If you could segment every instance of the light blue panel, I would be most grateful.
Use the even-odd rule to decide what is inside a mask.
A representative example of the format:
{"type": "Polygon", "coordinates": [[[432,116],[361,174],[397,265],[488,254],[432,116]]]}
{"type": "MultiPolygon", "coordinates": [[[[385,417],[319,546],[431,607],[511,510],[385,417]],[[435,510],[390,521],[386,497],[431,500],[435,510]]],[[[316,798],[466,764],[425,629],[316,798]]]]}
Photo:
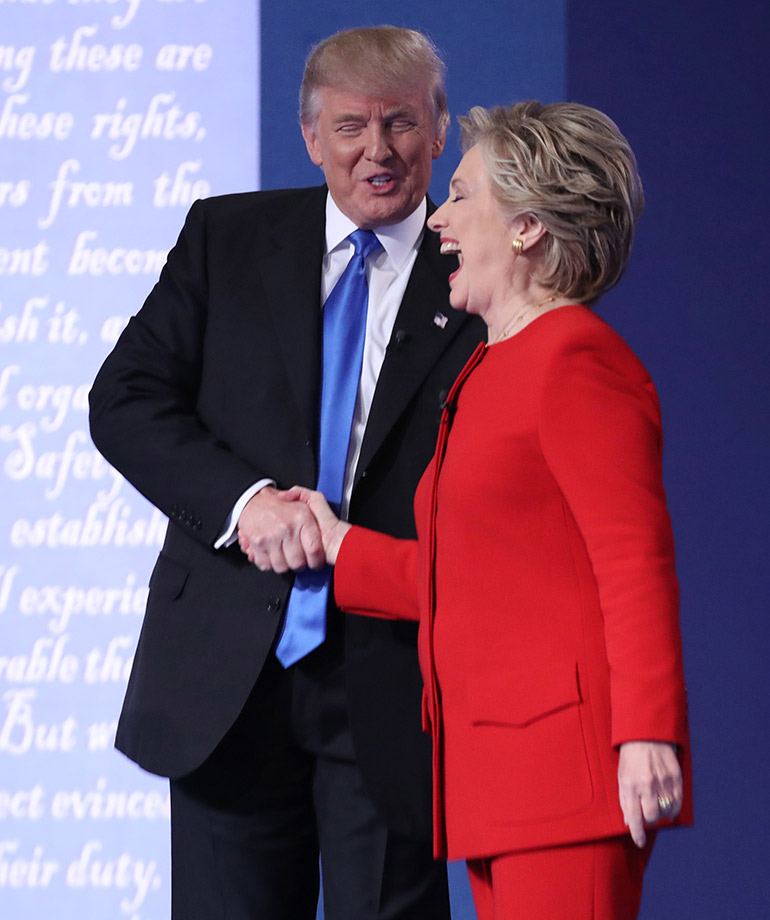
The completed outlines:
{"type": "Polygon", "coordinates": [[[166,525],[163,518],[100,461],[88,439],[85,397],[92,378],[125,319],[142,305],[194,197],[254,187],[258,176],[259,78],[258,6],[250,0],[220,3],[203,0],[30,0],[0,3],[0,551],[0,916],[14,920],[79,917],[87,920],[160,920],[168,916],[169,870],[167,783],[146,775],[112,750],[112,737],[141,620],[147,579],[166,525]]]}

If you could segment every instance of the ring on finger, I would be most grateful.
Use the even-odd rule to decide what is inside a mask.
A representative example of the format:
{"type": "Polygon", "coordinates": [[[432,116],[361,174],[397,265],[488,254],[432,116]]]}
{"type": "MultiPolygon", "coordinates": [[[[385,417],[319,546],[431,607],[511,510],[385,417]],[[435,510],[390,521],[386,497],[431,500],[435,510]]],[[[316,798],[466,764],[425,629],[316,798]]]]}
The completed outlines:
{"type": "Polygon", "coordinates": [[[674,804],[674,799],[668,796],[658,796],[658,804],[660,811],[667,812],[671,810],[674,804]]]}

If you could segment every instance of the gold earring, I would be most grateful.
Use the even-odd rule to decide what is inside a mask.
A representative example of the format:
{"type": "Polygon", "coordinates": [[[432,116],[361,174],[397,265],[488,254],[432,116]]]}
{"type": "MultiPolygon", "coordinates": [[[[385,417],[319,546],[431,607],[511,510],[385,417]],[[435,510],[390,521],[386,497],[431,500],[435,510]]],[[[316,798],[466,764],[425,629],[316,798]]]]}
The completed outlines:
{"type": "Polygon", "coordinates": [[[516,237],[512,243],[512,250],[514,254],[518,256],[522,253],[523,249],[523,242],[520,237],[516,237]]]}

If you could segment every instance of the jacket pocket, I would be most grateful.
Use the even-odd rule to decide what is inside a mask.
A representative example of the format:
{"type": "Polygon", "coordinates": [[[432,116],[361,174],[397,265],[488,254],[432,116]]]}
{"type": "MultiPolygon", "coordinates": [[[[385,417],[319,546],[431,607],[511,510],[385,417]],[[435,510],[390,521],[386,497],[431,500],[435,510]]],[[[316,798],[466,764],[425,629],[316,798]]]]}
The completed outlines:
{"type": "Polygon", "coordinates": [[[162,596],[167,599],[175,601],[182,593],[190,573],[189,567],[183,563],[179,562],[161,552],[158,558],[150,578],[149,585],[150,591],[162,596]]]}
{"type": "MultiPolygon", "coordinates": [[[[447,776],[453,766],[468,784],[466,797],[471,797],[489,828],[560,820],[589,809],[594,799],[594,788],[583,729],[584,707],[579,686],[576,663],[563,660],[557,661],[512,663],[509,669],[474,675],[466,687],[466,721],[457,733],[464,743],[458,767],[448,763],[447,776]]],[[[451,756],[447,745],[447,763],[451,756]]]]}
{"type": "Polygon", "coordinates": [[[473,725],[494,724],[524,727],[538,720],[572,706],[576,706],[582,701],[581,697],[576,664],[562,661],[512,665],[510,669],[494,671],[470,677],[467,687],[467,710],[473,725]]]}

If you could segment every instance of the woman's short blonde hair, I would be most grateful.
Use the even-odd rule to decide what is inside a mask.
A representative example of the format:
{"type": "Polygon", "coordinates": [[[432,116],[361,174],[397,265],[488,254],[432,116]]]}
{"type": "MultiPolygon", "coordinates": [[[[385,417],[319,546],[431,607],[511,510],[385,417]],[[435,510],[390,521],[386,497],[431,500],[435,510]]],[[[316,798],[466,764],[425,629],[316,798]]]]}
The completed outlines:
{"type": "Polygon", "coordinates": [[[475,106],[466,117],[460,117],[464,152],[477,144],[488,173],[494,195],[507,219],[529,212],[548,230],[542,240],[544,263],[535,279],[553,293],[591,306],[620,279],[628,261],[635,227],[645,202],[634,153],[612,120],[594,108],[574,103],[542,104],[536,101],[528,101],[489,110],[475,106]]]}

